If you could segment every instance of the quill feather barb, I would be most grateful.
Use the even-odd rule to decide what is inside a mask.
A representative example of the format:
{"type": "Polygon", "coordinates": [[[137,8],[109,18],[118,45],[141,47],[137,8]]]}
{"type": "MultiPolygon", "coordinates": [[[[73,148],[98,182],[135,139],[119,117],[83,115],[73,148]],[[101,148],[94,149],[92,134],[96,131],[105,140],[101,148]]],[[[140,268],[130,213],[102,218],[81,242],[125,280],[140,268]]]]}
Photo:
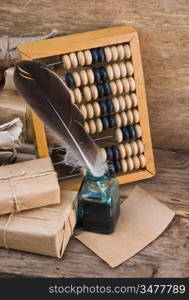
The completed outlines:
{"type": "Polygon", "coordinates": [[[59,76],[48,68],[42,63],[34,61],[21,61],[15,66],[14,79],[16,87],[25,100],[41,119],[56,135],[62,145],[66,148],[68,160],[70,161],[70,156],[72,165],[82,167],[89,169],[94,176],[99,176],[103,175],[106,169],[106,164],[103,160],[100,150],[89,135],[84,131],[84,118],[76,105],[71,103],[71,96],[69,90],[59,76]]]}

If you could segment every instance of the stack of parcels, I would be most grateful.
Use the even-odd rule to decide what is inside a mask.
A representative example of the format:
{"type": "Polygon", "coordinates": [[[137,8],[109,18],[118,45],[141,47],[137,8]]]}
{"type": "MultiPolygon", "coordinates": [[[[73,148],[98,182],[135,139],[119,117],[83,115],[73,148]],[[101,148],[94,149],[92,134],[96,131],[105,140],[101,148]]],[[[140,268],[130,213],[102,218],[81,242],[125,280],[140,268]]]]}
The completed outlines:
{"type": "Polygon", "coordinates": [[[51,162],[50,158],[43,158],[11,165],[0,167],[0,187],[1,191],[0,198],[0,247],[4,247],[8,249],[14,249],[61,258],[71,236],[76,223],[76,216],[73,207],[73,203],[76,193],[62,190],[59,186],[56,173],[51,162]]]}

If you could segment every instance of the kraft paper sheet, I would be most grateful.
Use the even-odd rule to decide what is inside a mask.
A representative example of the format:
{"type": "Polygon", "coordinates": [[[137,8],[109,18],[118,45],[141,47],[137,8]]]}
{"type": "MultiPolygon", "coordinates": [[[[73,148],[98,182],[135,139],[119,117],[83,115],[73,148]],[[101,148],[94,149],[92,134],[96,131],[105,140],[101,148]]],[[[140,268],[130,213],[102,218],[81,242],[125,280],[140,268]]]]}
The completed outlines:
{"type": "Polygon", "coordinates": [[[22,162],[0,167],[0,215],[5,214],[12,212],[25,210],[33,208],[45,206],[47,205],[60,203],[60,190],[56,173],[49,157],[45,158],[22,162]]]}
{"type": "Polygon", "coordinates": [[[113,268],[119,265],[133,256],[158,237],[165,229],[173,218],[174,216],[174,212],[157,200],[150,194],[138,187],[135,187],[128,197],[121,206],[121,212],[114,234],[106,235],[96,233],[84,232],[75,237],[94,252],[113,268]]]}
{"type": "Polygon", "coordinates": [[[4,247],[8,249],[13,249],[61,258],[72,234],[76,221],[75,211],[73,209],[73,201],[76,196],[76,192],[65,191],[61,190],[61,200],[60,204],[30,210],[23,212],[14,213],[0,217],[0,247],[4,247]]]}

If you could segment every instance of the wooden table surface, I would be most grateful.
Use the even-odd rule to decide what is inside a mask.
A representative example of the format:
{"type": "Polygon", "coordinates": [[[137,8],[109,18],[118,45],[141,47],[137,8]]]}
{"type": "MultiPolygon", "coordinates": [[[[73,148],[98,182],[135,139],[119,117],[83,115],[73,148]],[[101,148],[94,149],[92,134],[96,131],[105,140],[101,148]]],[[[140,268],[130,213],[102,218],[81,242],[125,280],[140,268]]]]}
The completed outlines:
{"type": "Polygon", "coordinates": [[[72,238],[62,259],[51,258],[12,250],[0,249],[0,277],[67,277],[138,277],[189,277],[189,201],[188,197],[189,185],[189,154],[185,154],[168,151],[156,150],[155,155],[156,160],[157,174],[154,178],[136,183],[121,186],[121,197],[125,199],[134,186],[137,184],[144,189],[176,211],[177,215],[161,236],[132,258],[121,265],[113,269],[110,267],[91,251],[78,241],[72,238]]]}

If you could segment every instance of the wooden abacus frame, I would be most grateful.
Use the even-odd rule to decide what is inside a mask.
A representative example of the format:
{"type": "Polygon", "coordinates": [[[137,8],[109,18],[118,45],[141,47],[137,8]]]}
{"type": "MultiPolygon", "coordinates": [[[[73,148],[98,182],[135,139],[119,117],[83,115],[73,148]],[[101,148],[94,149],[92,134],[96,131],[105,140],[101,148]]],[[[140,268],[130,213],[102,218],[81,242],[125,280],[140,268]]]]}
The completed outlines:
{"type": "MultiPolygon", "coordinates": [[[[21,59],[28,59],[29,57],[33,59],[39,59],[54,56],[65,54],[72,52],[94,48],[129,42],[131,48],[133,68],[134,68],[134,76],[136,84],[136,93],[138,100],[138,108],[140,116],[140,124],[142,131],[142,141],[144,145],[144,153],[146,160],[146,168],[144,169],[133,171],[127,174],[121,175],[117,177],[120,184],[149,178],[155,175],[155,170],[151,139],[147,106],[142,64],[138,36],[137,32],[133,28],[126,26],[119,26],[100,30],[75,34],[56,38],[23,44],[17,47],[21,54],[21,59]]],[[[45,133],[43,125],[33,111],[31,111],[31,117],[33,124],[38,155],[40,157],[48,157],[48,147],[45,133]]]]}

